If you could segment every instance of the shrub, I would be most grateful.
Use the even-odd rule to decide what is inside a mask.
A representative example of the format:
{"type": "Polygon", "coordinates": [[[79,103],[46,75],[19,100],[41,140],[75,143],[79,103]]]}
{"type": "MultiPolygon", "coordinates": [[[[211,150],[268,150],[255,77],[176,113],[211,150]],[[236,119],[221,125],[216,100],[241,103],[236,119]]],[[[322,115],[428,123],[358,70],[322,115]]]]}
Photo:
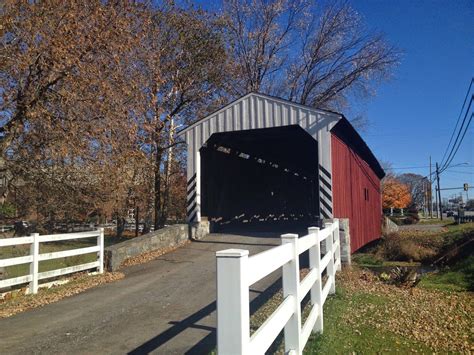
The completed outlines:
{"type": "Polygon", "coordinates": [[[431,258],[436,255],[436,250],[428,247],[420,243],[417,243],[415,239],[403,237],[395,233],[393,233],[385,237],[380,245],[377,255],[387,260],[396,261],[423,261],[431,258]]]}
{"type": "Polygon", "coordinates": [[[410,216],[406,217],[403,221],[404,224],[407,225],[416,224],[418,222],[413,216],[410,216]]]}

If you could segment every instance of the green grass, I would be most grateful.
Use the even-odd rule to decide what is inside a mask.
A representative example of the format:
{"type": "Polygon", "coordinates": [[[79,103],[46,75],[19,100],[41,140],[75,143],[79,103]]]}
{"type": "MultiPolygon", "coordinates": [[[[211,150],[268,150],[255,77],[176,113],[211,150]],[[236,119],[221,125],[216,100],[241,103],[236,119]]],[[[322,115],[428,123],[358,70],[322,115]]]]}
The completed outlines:
{"type": "Polygon", "coordinates": [[[347,294],[341,286],[339,286],[335,295],[328,298],[324,306],[324,334],[314,335],[309,340],[304,352],[306,354],[339,354],[358,353],[365,354],[398,353],[412,353],[415,351],[426,353],[433,353],[430,349],[424,345],[407,339],[401,338],[388,331],[384,331],[384,329],[363,325],[355,327],[348,324],[343,319],[343,315],[348,313],[355,307],[364,307],[372,305],[380,305],[387,301],[384,297],[366,293],[358,293],[351,295],[347,294]]]}
{"type": "Polygon", "coordinates": [[[450,268],[446,268],[437,273],[431,273],[424,276],[420,282],[419,286],[429,289],[435,289],[443,291],[454,291],[458,292],[469,291],[474,291],[474,257],[472,254],[471,256],[459,262],[450,268]]]}
{"type": "MultiPolygon", "coordinates": [[[[48,271],[72,266],[95,261],[97,258],[96,253],[90,253],[81,255],[42,261],[39,264],[39,272],[48,271]]],[[[96,238],[84,238],[86,239],[58,242],[40,243],[40,253],[45,253],[61,251],[88,247],[96,245],[96,238]]],[[[18,246],[4,247],[0,248],[0,259],[10,258],[29,255],[29,245],[20,245],[18,246]]],[[[29,264],[21,264],[8,267],[6,267],[7,277],[11,278],[25,275],[29,273],[29,264]]],[[[124,240],[113,237],[105,237],[104,244],[108,246],[124,240]]]]}
{"type": "Polygon", "coordinates": [[[454,219],[451,217],[447,218],[445,218],[442,220],[438,218],[421,218],[419,221],[420,224],[445,224],[452,223],[454,219]]]}
{"type": "Polygon", "coordinates": [[[352,261],[358,265],[363,266],[382,266],[383,264],[383,260],[370,253],[357,253],[353,255],[352,256],[352,261]]]}

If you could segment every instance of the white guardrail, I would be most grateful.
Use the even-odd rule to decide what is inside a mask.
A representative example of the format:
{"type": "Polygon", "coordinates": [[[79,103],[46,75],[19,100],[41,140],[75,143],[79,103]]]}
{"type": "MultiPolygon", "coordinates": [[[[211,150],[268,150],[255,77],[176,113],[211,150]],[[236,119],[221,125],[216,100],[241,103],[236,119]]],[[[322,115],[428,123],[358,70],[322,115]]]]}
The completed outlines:
{"type": "Polygon", "coordinates": [[[325,223],[325,229],[308,228],[308,235],[300,238],[295,234],[285,234],[281,236],[281,245],[250,257],[248,255],[248,250],[230,249],[217,252],[217,349],[219,354],[263,354],[269,348],[283,328],[284,330],[285,353],[294,354],[301,354],[312,332],[323,332],[323,305],[328,295],[335,293],[335,271],[341,269],[339,229],[339,222],[336,218],[333,223],[325,223]],[[284,300],[262,325],[250,336],[249,311],[249,287],[282,266],[283,292],[284,300]],[[300,282],[299,255],[309,249],[309,272],[300,282]],[[304,324],[301,324],[301,300],[311,291],[311,310],[304,324]],[[321,259],[321,243],[326,240],[326,253],[321,259]],[[322,286],[322,273],[326,269],[327,281],[322,286]]]}
{"type": "Polygon", "coordinates": [[[99,273],[103,273],[104,257],[104,230],[101,228],[95,231],[50,235],[41,235],[34,233],[30,236],[26,237],[8,238],[0,239],[0,247],[30,244],[30,251],[29,255],[4,259],[0,259],[0,267],[6,267],[16,265],[30,263],[29,274],[22,276],[0,280],[0,289],[29,282],[29,293],[37,294],[39,280],[45,279],[96,268],[99,273]],[[41,261],[68,257],[90,253],[97,253],[97,259],[96,261],[59,269],[52,270],[43,272],[39,272],[39,264],[41,261]],[[76,239],[89,238],[97,237],[97,245],[95,246],[74,249],[40,254],[40,243],[53,242],[76,239]]]}

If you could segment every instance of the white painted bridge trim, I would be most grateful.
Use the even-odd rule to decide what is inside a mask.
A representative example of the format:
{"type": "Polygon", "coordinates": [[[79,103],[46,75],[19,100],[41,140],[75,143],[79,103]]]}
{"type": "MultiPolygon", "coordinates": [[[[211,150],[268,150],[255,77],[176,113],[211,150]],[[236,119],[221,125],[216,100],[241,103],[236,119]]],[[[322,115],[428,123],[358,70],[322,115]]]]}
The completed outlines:
{"type": "Polygon", "coordinates": [[[323,305],[328,295],[335,293],[335,272],[341,268],[339,233],[339,222],[336,218],[333,223],[326,223],[324,229],[312,227],[308,229],[308,235],[298,238],[297,234],[285,234],[281,236],[282,245],[273,248],[250,257],[248,251],[235,248],[216,252],[217,264],[217,350],[219,354],[264,354],[282,330],[284,330],[285,353],[301,354],[312,332],[323,332],[323,305]],[[250,336],[249,297],[249,286],[263,278],[278,268],[282,268],[283,288],[283,301],[252,336],[250,336]],[[309,272],[304,279],[300,281],[299,255],[309,249],[309,272]],[[311,295],[311,312],[303,325],[301,318],[301,302],[309,291],[311,295]],[[326,241],[326,254],[321,258],[321,241],[326,241]],[[322,274],[326,270],[326,283],[322,285],[322,274]]]}

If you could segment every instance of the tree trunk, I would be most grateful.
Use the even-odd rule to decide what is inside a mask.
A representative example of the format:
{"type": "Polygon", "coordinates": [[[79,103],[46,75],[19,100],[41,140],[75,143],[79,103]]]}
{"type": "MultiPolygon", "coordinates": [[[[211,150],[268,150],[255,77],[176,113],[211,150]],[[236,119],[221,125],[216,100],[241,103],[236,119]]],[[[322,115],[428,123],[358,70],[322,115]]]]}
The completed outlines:
{"type": "Polygon", "coordinates": [[[164,186],[163,202],[160,217],[160,224],[164,225],[166,222],[168,217],[169,203],[170,181],[170,164],[169,157],[166,163],[166,172],[164,186]]]}
{"type": "Polygon", "coordinates": [[[154,193],[155,197],[154,204],[154,229],[156,230],[163,227],[164,223],[163,224],[162,219],[161,212],[162,212],[161,205],[162,207],[161,200],[161,173],[160,168],[163,154],[163,150],[159,147],[157,147],[156,151],[154,171],[154,193]]]}
{"type": "Polygon", "coordinates": [[[126,222],[124,217],[119,216],[118,218],[117,216],[116,234],[117,238],[121,238],[125,229],[125,222],[126,222]]]}

